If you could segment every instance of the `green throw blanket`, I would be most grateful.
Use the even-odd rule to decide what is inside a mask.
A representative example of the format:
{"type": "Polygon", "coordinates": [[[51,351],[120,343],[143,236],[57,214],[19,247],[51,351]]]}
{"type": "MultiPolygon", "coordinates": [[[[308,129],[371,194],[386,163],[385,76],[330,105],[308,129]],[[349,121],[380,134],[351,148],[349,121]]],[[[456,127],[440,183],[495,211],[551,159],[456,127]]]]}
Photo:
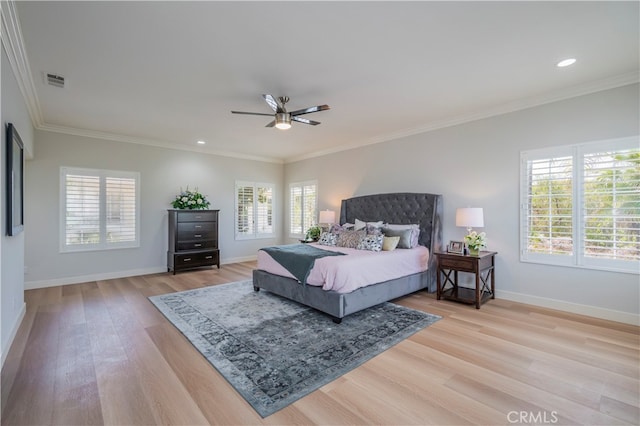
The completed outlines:
{"type": "Polygon", "coordinates": [[[344,253],[325,250],[306,244],[291,244],[287,245],[267,247],[261,249],[271,256],[271,257],[285,268],[301,283],[305,286],[307,278],[317,259],[328,256],[346,255],[344,253]]]}

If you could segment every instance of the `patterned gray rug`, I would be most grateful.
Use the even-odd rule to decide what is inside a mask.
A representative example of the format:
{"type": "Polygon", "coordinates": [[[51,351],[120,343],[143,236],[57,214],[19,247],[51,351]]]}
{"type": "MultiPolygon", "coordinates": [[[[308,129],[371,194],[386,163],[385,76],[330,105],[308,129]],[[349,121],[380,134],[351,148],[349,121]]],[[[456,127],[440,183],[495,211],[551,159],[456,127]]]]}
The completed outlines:
{"type": "Polygon", "coordinates": [[[265,291],[254,292],[251,280],[150,297],[152,303],[181,331],[202,354],[253,407],[264,418],[348,372],[418,331],[436,322],[440,317],[390,303],[385,303],[345,317],[340,325],[336,324],[327,316],[315,310],[265,291]]]}

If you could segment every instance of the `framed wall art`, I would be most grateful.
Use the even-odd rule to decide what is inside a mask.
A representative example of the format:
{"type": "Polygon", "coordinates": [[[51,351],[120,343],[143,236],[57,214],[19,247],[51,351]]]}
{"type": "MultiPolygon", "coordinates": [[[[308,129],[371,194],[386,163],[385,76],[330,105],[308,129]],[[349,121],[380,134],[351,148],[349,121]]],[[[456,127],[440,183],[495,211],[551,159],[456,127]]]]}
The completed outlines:
{"type": "Polygon", "coordinates": [[[16,235],[22,231],[24,227],[24,204],[23,200],[24,192],[24,145],[14,125],[8,122],[6,130],[6,183],[7,229],[6,233],[10,236],[16,235]]]}

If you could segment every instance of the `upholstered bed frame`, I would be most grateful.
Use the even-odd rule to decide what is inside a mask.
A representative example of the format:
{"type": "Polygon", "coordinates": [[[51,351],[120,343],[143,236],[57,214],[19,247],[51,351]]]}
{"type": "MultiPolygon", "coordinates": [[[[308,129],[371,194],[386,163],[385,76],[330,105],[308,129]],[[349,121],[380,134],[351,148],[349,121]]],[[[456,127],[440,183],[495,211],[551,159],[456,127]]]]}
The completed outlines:
{"type": "Polygon", "coordinates": [[[343,200],[341,206],[340,223],[355,223],[355,218],[366,222],[381,221],[394,224],[419,224],[420,228],[419,244],[429,248],[430,253],[428,269],[424,272],[410,275],[396,279],[370,285],[345,294],[332,291],[326,291],[319,287],[300,284],[297,280],[276,275],[257,269],[253,271],[253,284],[256,291],[261,288],[319,310],[331,316],[335,322],[339,323],[343,317],[366,308],[424,289],[432,292],[436,291],[436,268],[434,252],[440,250],[442,245],[442,196],[437,194],[415,193],[390,193],[361,196],[343,200]]]}

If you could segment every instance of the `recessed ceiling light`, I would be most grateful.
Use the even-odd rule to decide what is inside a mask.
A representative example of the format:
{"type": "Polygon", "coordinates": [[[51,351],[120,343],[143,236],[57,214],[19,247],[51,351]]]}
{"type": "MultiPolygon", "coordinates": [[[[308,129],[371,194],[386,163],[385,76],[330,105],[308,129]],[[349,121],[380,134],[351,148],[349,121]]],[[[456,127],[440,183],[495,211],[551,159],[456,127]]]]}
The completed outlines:
{"type": "Polygon", "coordinates": [[[568,58],[557,63],[557,67],[566,67],[572,65],[576,62],[576,59],[574,58],[568,58]]]}
{"type": "Polygon", "coordinates": [[[206,144],[206,142],[202,140],[198,140],[197,143],[198,144],[202,145],[206,144]]]}

